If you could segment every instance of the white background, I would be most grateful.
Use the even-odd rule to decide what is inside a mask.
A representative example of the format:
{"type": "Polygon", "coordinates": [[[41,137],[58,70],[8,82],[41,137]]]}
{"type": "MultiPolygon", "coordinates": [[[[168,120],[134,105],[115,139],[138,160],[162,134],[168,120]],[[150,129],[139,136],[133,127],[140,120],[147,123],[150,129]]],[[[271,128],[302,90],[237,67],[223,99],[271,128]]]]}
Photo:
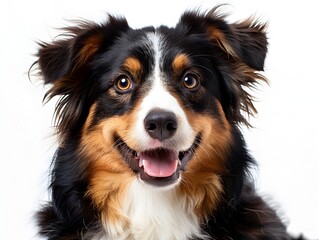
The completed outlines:
{"type": "MultiPolygon", "coordinates": [[[[55,148],[55,143],[51,127],[54,102],[43,106],[42,101],[45,90],[35,78],[30,82],[27,76],[28,69],[35,60],[32,54],[36,53],[37,46],[34,41],[40,40],[49,41],[58,33],[54,28],[65,26],[70,19],[84,18],[90,20],[103,21],[106,17],[106,12],[125,15],[132,27],[139,27],[164,24],[174,27],[184,9],[200,7],[204,10],[223,2],[211,1],[122,1],[96,1],[62,0],[56,1],[30,0],[26,1],[2,0],[0,6],[0,164],[0,240],[38,239],[32,217],[35,211],[47,198],[46,189],[48,181],[48,170],[51,158],[55,148]]],[[[269,21],[269,52],[266,62],[266,75],[270,81],[270,86],[265,85],[255,94],[259,99],[257,106],[259,113],[257,119],[250,119],[256,128],[249,130],[244,129],[249,148],[260,164],[258,170],[254,175],[259,192],[268,198],[277,206],[289,225],[289,231],[295,234],[303,231],[310,239],[319,239],[319,126],[318,100],[319,80],[319,40],[318,27],[319,21],[318,2],[309,0],[299,1],[291,1],[234,0],[224,9],[233,14],[228,18],[231,22],[255,14],[263,21],[269,21]]]]}

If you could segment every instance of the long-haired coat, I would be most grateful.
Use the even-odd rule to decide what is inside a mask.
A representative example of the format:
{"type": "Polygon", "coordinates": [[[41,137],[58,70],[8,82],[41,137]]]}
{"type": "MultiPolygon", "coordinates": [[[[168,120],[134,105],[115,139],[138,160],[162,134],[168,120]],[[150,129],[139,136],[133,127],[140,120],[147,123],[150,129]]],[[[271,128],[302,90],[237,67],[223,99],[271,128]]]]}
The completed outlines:
{"type": "Polygon", "coordinates": [[[38,212],[37,217],[41,235],[48,239],[125,240],[182,240],[191,239],[278,240],[293,239],[286,233],[286,228],[274,210],[260,196],[256,195],[253,185],[249,180],[248,171],[254,161],[247,151],[244,140],[239,128],[239,124],[249,125],[246,116],[256,113],[249,89],[265,79],[259,72],[263,70],[267,47],[265,25],[252,19],[236,23],[228,23],[215,7],[208,12],[190,11],[183,14],[175,27],[171,28],[165,26],[131,29],[124,18],[110,15],[105,23],[79,22],[74,26],[66,28],[64,36],[50,43],[40,43],[37,63],[45,83],[52,86],[46,94],[47,100],[60,95],[56,108],[57,132],[59,139],[59,145],[52,164],[51,201],[38,212]]]}

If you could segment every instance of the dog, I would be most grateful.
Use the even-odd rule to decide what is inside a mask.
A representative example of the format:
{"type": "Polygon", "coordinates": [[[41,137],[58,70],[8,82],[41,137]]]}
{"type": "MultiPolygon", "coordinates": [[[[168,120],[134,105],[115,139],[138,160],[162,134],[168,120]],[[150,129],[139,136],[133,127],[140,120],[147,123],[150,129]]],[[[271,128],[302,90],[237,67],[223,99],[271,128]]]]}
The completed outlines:
{"type": "Polygon", "coordinates": [[[218,6],[208,11],[186,11],[174,27],[161,26],[132,29],[124,17],[110,15],[104,24],[82,21],[64,29],[64,34],[50,43],[40,42],[36,63],[45,84],[51,85],[44,98],[48,100],[60,95],[55,112],[57,133],[59,144],[52,163],[50,189],[52,198],[36,215],[40,235],[47,239],[120,240],[184,240],[191,239],[282,240],[295,239],[287,233],[286,226],[274,209],[257,194],[248,169],[256,163],[248,152],[241,130],[242,125],[250,126],[248,117],[257,113],[250,90],[267,79],[262,75],[267,48],[266,24],[251,18],[235,23],[229,23],[218,6]]]}

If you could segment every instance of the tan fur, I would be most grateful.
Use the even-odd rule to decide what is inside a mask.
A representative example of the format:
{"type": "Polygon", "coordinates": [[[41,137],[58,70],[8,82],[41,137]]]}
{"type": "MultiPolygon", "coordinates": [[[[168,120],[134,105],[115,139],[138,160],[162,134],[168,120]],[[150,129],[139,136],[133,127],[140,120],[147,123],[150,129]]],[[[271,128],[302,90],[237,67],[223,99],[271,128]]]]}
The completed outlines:
{"type": "Polygon", "coordinates": [[[102,33],[90,36],[87,40],[86,38],[86,40],[83,47],[80,50],[77,56],[78,57],[76,67],[80,66],[88,62],[89,58],[93,56],[101,45],[104,39],[102,33]]]}
{"type": "Polygon", "coordinates": [[[208,32],[210,37],[217,42],[222,49],[233,57],[237,57],[237,56],[234,50],[231,46],[230,44],[225,37],[224,33],[220,30],[214,26],[212,26],[208,28],[208,32]]]}
{"type": "Polygon", "coordinates": [[[185,54],[181,53],[183,54],[178,54],[174,59],[172,63],[172,67],[175,74],[181,74],[184,69],[190,66],[190,61],[189,57],[185,54]]]}
{"type": "MultiPolygon", "coordinates": [[[[112,223],[119,228],[115,231],[124,231],[123,228],[129,224],[127,217],[123,212],[123,200],[128,187],[135,177],[134,173],[126,164],[114,146],[114,138],[115,134],[121,137],[130,148],[137,150],[140,148],[130,134],[135,118],[138,107],[133,111],[123,116],[117,116],[104,120],[92,128],[88,128],[95,110],[94,104],[91,109],[83,130],[82,145],[82,152],[90,162],[88,163],[90,167],[90,186],[87,194],[91,197],[94,203],[101,212],[101,217],[106,229],[111,230],[108,223],[112,223]]],[[[225,164],[223,161],[227,153],[232,140],[230,130],[230,126],[224,114],[220,104],[216,99],[219,115],[219,120],[208,115],[197,114],[188,110],[185,111],[189,122],[196,132],[201,133],[202,139],[192,159],[188,164],[185,172],[182,173],[182,180],[176,191],[177,195],[186,200],[185,204],[190,211],[194,211],[198,218],[203,220],[217,207],[223,192],[220,175],[226,173],[225,164]]]]}
{"type": "Polygon", "coordinates": [[[180,194],[186,195],[190,208],[193,208],[198,217],[203,220],[215,209],[221,199],[223,191],[220,175],[227,172],[226,171],[224,160],[232,141],[230,129],[230,125],[226,119],[220,104],[216,99],[221,119],[215,119],[210,116],[196,114],[190,111],[186,111],[190,123],[195,131],[201,133],[202,138],[193,158],[188,164],[184,173],[182,179],[179,189],[180,194]]]}
{"type": "Polygon", "coordinates": [[[87,193],[92,199],[94,204],[101,211],[101,219],[106,230],[111,231],[121,232],[125,230],[121,229],[127,224],[127,218],[122,210],[123,206],[123,201],[127,188],[135,176],[133,172],[123,160],[121,155],[115,147],[114,136],[118,135],[129,142],[131,141],[127,139],[128,131],[132,124],[131,115],[134,115],[134,112],[123,116],[117,116],[103,120],[95,126],[90,126],[96,108],[96,104],[93,104],[90,111],[82,132],[83,132],[81,141],[82,149],[81,153],[89,161],[88,163],[90,175],[90,185],[87,193]],[[114,226],[118,226],[118,229],[114,230],[114,226]]]}
{"type": "Polygon", "coordinates": [[[136,58],[134,57],[128,57],[125,61],[123,65],[124,68],[132,74],[135,78],[139,78],[141,74],[143,69],[142,66],[141,62],[136,58]]]}

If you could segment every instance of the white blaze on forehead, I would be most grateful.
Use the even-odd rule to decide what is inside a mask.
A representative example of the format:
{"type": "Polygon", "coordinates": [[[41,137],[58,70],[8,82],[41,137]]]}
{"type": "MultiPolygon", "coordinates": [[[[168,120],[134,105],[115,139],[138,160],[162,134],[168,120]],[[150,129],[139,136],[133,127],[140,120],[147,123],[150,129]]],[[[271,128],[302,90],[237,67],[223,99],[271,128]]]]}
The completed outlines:
{"type": "Polygon", "coordinates": [[[148,148],[165,147],[159,141],[151,138],[144,128],[144,120],[148,113],[154,109],[161,109],[165,111],[169,111],[174,113],[178,120],[178,127],[176,132],[173,137],[169,141],[180,151],[186,150],[193,144],[196,135],[189,124],[185,114],[177,99],[169,92],[165,86],[165,80],[161,72],[160,67],[163,50],[163,42],[160,35],[156,33],[152,33],[148,35],[148,41],[151,42],[150,46],[152,47],[155,61],[153,71],[147,80],[151,82],[151,87],[149,91],[142,100],[140,107],[138,111],[137,122],[133,131],[133,136],[139,144],[143,150],[150,149],[148,148]]]}

